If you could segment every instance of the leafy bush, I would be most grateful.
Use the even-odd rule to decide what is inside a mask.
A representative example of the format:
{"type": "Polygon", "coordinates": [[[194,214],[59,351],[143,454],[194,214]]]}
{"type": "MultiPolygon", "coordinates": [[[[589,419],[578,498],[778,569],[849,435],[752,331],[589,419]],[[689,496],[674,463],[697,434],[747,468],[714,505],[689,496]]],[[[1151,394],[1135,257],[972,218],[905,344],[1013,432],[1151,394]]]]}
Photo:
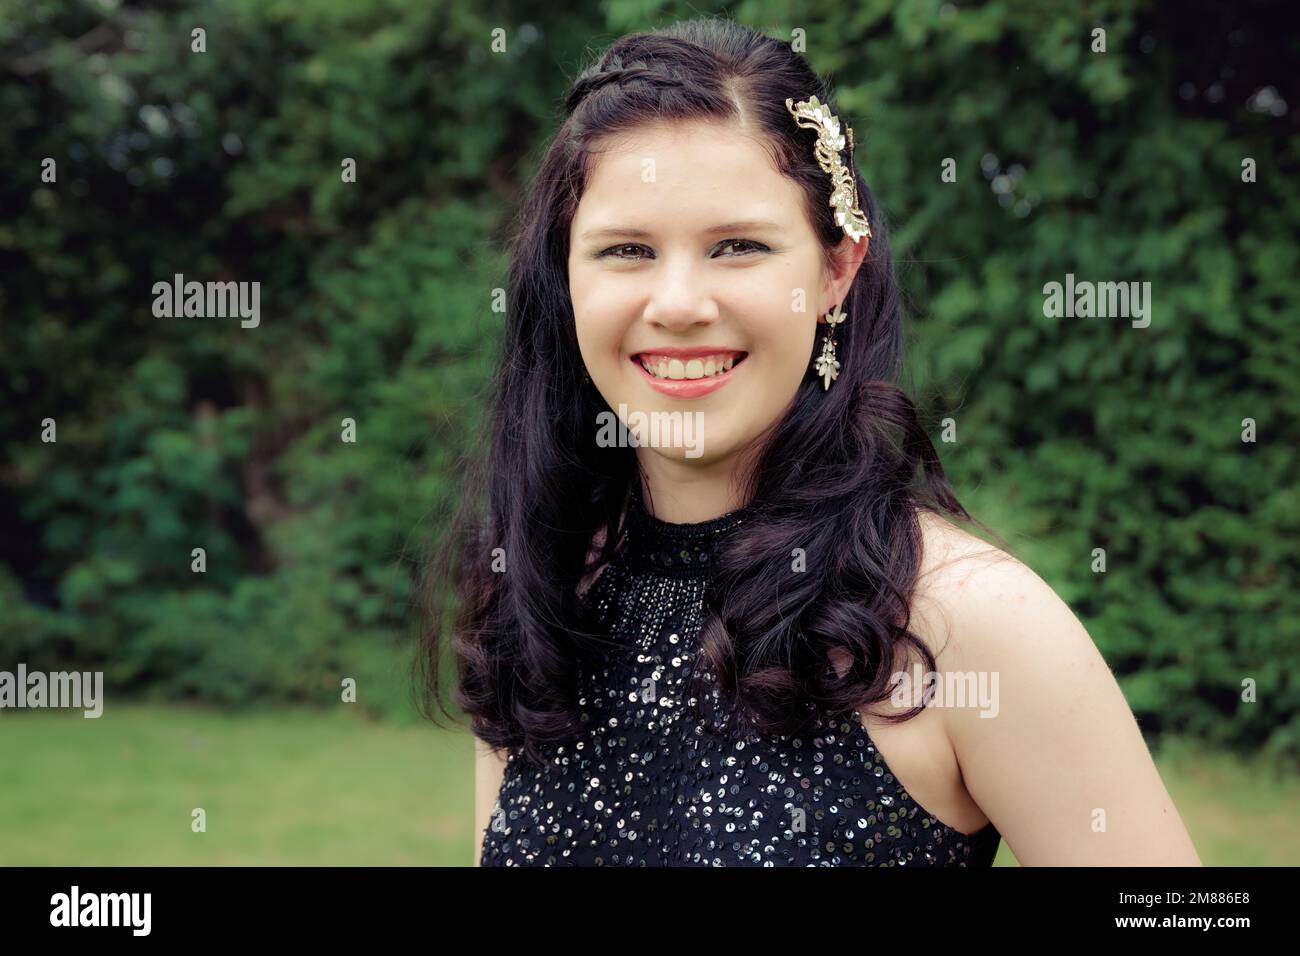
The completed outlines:
{"type": "MultiPolygon", "coordinates": [[[[414,561],[454,497],[498,328],[491,290],[504,285],[500,241],[569,80],[589,51],[620,33],[723,6],[642,1],[568,5],[527,21],[485,5],[367,0],[143,6],[37,1],[9,8],[0,29],[0,162],[0,311],[0,488],[0,665],[104,667],[114,690],[242,705],[261,700],[335,701],[342,677],[359,675],[361,705],[406,715],[402,674],[414,561]],[[180,272],[190,279],[260,281],[262,321],[255,331],[232,319],[155,319],[150,288],[180,272]],[[58,161],[57,183],[40,181],[44,157],[58,161]],[[207,53],[190,52],[194,27],[206,29],[207,53]],[[493,28],[506,29],[507,52],[490,51],[493,28]],[[57,443],[39,440],[45,418],[57,422],[57,443]],[[190,570],[195,547],[206,549],[206,572],[190,570]],[[356,160],[356,183],[340,176],[344,158],[356,160]],[[340,440],[345,418],[355,421],[356,442],[340,440]]],[[[1267,20],[1268,7],[1102,0],[1080,15],[1033,3],[870,2],[731,5],[737,18],[782,37],[803,29],[810,61],[832,78],[839,108],[857,132],[857,162],[894,219],[894,246],[915,319],[910,381],[939,437],[949,418],[957,441],[938,445],[961,493],[1078,612],[1117,672],[1144,728],[1300,755],[1297,428],[1300,404],[1295,36],[1267,20]],[[1151,323],[1045,316],[1043,286],[1070,273],[1080,280],[1151,282],[1151,323]],[[1258,703],[1240,702],[1245,678],[1258,682],[1258,703]],[[1093,28],[1106,29],[1107,53],[1090,50],[1093,28]],[[1242,182],[1243,159],[1255,160],[1256,182],[1242,182]],[[1105,549],[1106,573],[1093,572],[1094,548],[1105,549]],[[1240,439],[1249,417],[1258,440],[1240,439]]]]}

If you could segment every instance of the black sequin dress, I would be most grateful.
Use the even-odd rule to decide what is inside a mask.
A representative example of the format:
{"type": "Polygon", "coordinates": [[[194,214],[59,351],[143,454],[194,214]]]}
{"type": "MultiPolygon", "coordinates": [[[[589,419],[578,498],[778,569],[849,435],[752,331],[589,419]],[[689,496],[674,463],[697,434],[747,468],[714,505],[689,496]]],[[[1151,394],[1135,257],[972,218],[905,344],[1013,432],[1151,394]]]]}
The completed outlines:
{"type": "Polygon", "coordinates": [[[623,550],[601,573],[585,597],[617,647],[581,676],[581,706],[589,728],[571,741],[549,746],[545,764],[533,764],[517,749],[509,753],[499,797],[481,847],[481,866],[572,865],[611,866],[989,866],[996,853],[1001,836],[991,823],[970,836],[946,826],[912,799],[878,753],[855,711],[822,722],[819,731],[801,737],[709,734],[693,717],[685,697],[704,611],[709,562],[726,535],[748,516],[747,508],[698,524],[674,524],[652,517],[634,494],[623,550]]]}

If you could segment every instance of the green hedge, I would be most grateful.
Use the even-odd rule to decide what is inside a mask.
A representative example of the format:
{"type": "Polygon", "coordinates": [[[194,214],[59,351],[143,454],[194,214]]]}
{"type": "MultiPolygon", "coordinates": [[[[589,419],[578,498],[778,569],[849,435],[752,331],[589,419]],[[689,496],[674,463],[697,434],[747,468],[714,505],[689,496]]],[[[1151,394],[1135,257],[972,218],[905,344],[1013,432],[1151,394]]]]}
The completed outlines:
{"type": "MultiPolygon", "coordinates": [[[[415,565],[453,499],[501,317],[491,310],[492,290],[504,284],[500,242],[569,79],[589,55],[617,34],[724,7],[623,0],[569,5],[538,18],[516,5],[322,0],[168,4],[164,10],[38,1],[7,5],[1,19],[0,218],[0,665],[103,667],[115,691],[239,704],[270,700],[336,700],[341,677],[360,676],[360,704],[391,715],[408,714],[401,676],[415,565]],[[200,280],[260,280],[262,321],[154,318],[150,287],[178,272],[200,280]],[[42,158],[58,160],[58,183],[40,182],[42,158]],[[206,548],[207,573],[191,572],[191,548],[206,548]],[[40,441],[42,419],[57,420],[58,443],[40,441]],[[207,53],[190,52],[193,27],[206,29],[207,53]],[[340,441],[342,419],[356,420],[357,442],[340,441]],[[356,159],[357,182],[342,182],[340,162],[356,159]],[[507,52],[490,50],[495,27],[506,30],[507,52]]],[[[938,445],[962,495],[1079,613],[1119,676],[1144,728],[1300,755],[1297,426],[1300,360],[1295,38],[1253,7],[1231,14],[1210,3],[1098,2],[1071,16],[1042,3],[873,2],[728,5],[742,22],[803,42],[857,133],[857,161],[894,221],[894,246],[915,319],[910,379],[937,440],[951,417],[957,441],[938,445]],[[1043,286],[1070,273],[1080,280],[1151,282],[1152,323],[1044,316],[1043,286]],[[1289,107],[1277,114],[1257,91],[1271,86],[1289,107]],[[1239,701],[1245,678],[1258,682],[1258,703],[1239,701]],[[1106,29],[1107,53],[1091,52],[1093,28],[1106,29]],[[1257,182],[1242,183],[1242,158],[1255,159],[1257,182]],[[1255,420],[1258,441],[1242,443],[1242,419],[1255,420]],[[1093,573],[1093,548],[1106,549],[1106,573],[1093,573]],[[941,181],[943,160],[955,160],[956,182],[941,181]]]]}

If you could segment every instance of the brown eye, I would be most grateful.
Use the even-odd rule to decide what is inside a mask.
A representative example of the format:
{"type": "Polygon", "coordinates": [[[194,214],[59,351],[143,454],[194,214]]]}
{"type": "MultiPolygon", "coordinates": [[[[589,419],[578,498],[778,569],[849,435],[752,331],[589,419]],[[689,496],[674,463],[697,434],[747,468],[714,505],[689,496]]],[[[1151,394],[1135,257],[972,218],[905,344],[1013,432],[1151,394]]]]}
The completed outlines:
{"type": "Polygon", "coordinates": [[[644,249],[645,247],[635,244],[625,244],[619,246],[611,247],[601,252],[598,257],[610,257],[620,259],[631,259],[640,258],[637,256],[627,256],[615,253],[620,253],[624,250],[633,249],[644,249]]]}
{"type": "Polygon", "coordinates": [[[761,244],[749,240],[737,239],[727,240],[720,244],[720,248],[734,245],[748,247],[748,250],[742,250],[742,254],[746,251],[761,251],[767,248],[761,244]]]}

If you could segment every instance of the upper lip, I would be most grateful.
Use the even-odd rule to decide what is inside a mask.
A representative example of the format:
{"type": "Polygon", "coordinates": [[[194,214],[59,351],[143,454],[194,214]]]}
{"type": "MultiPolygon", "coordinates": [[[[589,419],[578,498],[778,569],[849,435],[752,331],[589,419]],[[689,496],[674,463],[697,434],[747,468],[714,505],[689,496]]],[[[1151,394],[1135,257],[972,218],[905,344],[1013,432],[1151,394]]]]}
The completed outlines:
{"type": "Polygon", "coordinates": [[[661,347],[646,349],[632,354],[634,358],[646,355],[662,356],[681,359],[702,358],[712,355],[748,354],[742,350],[725,347],[661,347]]]}

